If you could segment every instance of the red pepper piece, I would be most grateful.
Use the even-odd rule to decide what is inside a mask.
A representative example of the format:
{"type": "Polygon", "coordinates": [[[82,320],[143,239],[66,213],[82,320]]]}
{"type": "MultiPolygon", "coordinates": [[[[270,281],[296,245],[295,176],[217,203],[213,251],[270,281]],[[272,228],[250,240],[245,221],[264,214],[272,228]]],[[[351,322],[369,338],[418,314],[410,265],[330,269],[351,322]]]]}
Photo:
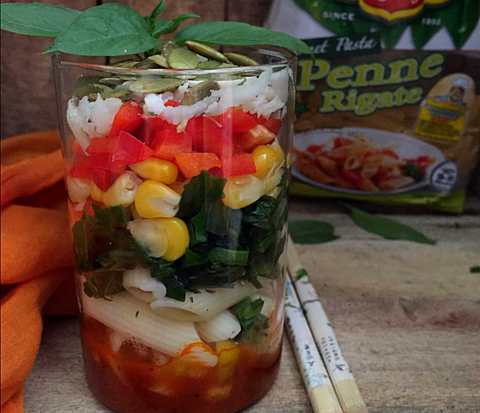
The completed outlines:
{"type": "Polygon", "coordinates": [[[220,168],[221,164],[220,160],[218,156],[212,153],[180,153],[175,156],[175,160],[179,168],[184,176],[188,179],[198,175],[205,170],[209,170],[212,168],[220,168]]]}
{"type": "Polygon", "coordinates": [[[239,143],[245,151],[252,151],[256,146],[261,145],[269,144],[274,140],[276,135],[264,126],[262,125],[258,125],[246,133],[242,134],[238,139],[239,143]]]}
{"type": "Polygon", "coordinates": [[[222,158],[222,173],[223,177],[239,176],[242,175],[253,174],[257,171],[255,165],[252,154],[244,153],[242,154],[234,154],[230,157],[222,158]]]}
{"type": "Polygon", "coordinates": [[[142,117],[143,111],[141,107],[137,102],[130,101],[122,104],[122,105],[116,114],[113,121],[111,130],[109,136],[113,137],[117,135],[121,131],[132,133],[136,132],[139,129],[143,122],[143,118],[142,117]]]}
{"type": "Polygon", "coordinates": [[[353,140],[349,138],[340,137],[336,137],[334,140],[334,147],[336,148],[349,145],[353,143],[353,140]]]}
{"type": "Polygon", "coordinates": [[[243,133],[247,132],[259,124],[260,120],[258,116],[245,111],[238,107],[231,107],[223,113],[219,115],[214,116],[210,117],[216,121],[224,127],[228,127],[235,133],[243,133]]]}
{"type": "Polygon", "coordinates": [[[279,131],[282,123],[281,119],[269,117],[270,118],[263,117],[259,117],[259,123],[264,126],[268,129],[275,134],[278,134],[279,131]]]}
{"type": "Polygon", "coordinates": [[[192,152],[192,140],[190,135],[183,132],[178,132],[176,126],[166,122],[163,127],[155,131],[152,143],[152,147],[154,151],[154,156],[159,158],[173,161],[178,153],[192,152]]]}
{"type": "Polygon", "coordinates": [[[359,186],[362,180],[362,178],[359,172],[350,170],[342,170],[341,172],[341,176],[348,181],[353,184],[357,187],[359,186]]]}

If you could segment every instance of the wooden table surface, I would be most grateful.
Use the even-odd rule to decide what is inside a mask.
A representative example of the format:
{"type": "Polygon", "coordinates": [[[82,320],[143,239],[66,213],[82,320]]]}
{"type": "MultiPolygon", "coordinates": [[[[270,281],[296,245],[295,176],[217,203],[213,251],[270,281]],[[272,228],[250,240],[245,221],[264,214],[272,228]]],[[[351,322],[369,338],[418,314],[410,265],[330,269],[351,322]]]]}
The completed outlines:
{"type": "MultiPolygon", "coordinates": [[[[469,273],[470,266],[480,265],[480,216],[476,213],[455,217],[428,215],[404,215],[397,218],[418,228],[439,241],[437,245],[430,246],[398,241],[387,241],[356,228],[346,214],[326,211],[314,201],[295,201],[291,205],[291,218],[314,217],[334,224],[340,239],[332,243],[299,247],[300,256],[313,280],[335,329],[341,345],[371,413],[480,413],[480,274],[469,273]]],[[[32,374],[26,385],[26,413],[92,413],[109,412],[93,400],[84,382],[78,325],[75,319],[47,320],[41,351],[32,374]]],[[[279,378],[270,393],[259,403],[246,411],[261,413],[307,413],[311,411],[289,343],[285,341],[279,378]]]]}

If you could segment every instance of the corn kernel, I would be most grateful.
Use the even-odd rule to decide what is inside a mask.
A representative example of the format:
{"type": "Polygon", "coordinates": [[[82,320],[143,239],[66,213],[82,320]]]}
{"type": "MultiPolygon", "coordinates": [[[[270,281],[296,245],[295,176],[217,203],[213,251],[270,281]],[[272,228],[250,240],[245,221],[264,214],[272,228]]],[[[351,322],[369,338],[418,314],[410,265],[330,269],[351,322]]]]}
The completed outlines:
{"type": "Polygon", "coordinates": [[[189,232],[185,222],[178,218],[158,218],[156,219],[136,219],[128,223],[127,228],[138,243],[147,249],[150,255],[156,257],[161,257],[168,261],[173,261],[183,256],[189,244],[189,232]]]}
{"type": "Polygon", "coordinates": [[[104,193],[96,184],[92,183],[90,195],[93,200],[98,202],[103,203],[103,197],[104,193]]]}
{"type": "Polygon", "coordinates": [[[168,241],[166,233],[159,219],[155,220],[143,219],[136,219],[128,223],[127,228],[138,243],[149,251],[149,255],[156,257],[162,257],[167,250],[168,241]]]}
{"type": "Polygon", "coordinates": [[[252,154],[256,169],[254,176],[261,179],[265,177],[271,170],[281,162],[280,154],[274,149],[270,146],[264,145],[260,145],[255,148],[252,154]]]}
{"type": "Polygon", "coordinates": [[[167,219],[161,219],[164,230],[168,241],[167,244],[167,248],[163,256],[164,259],[168,261],[173,261],[179,258],[185,254],[185,252],[189,245],[189,233],[187,225],[181,219],[177,218],[171,218],[167,219]]]}
{"type": "Polygon", "coordinates": [[[130,165],[130,168],[134,171],[140,176],[145,179],[149,179],[169,185],[176,181],[178,173],[178,169],[176,165],[170,161],[152,158],[151,158],[144,161],[130,165]]]}
{"type": "Polygon", "coordinates": [[[129,206],[134,202],[136,194],[140,184],[142,182],[134,173],[126,172],[119,176],[107,191],[103,192],[102,201],[107,207],[118,206],[129,206]]]}
{"type": "Polygon", "coordinates": [[[144,218],[156,218],[171,217],[175,216],[178,211],[181,196],[176,192],[162,183],[151,180],[145,180],[139,187],[135,199],[135,208],[139,215],[144,218]]]}
{"type": "Polygon", "coordinates": [[[90,195],[91,188],[92,184],[90,181],[84,179],[68,176],[66,178],[66,186],[69,197],[72,202],[79,203],[84,202],[90,195]]]}
{"type": "Polygon", "coordinates": [[[252,175],[245,175],[243,176],[233,177],[228,179],[224,187],[224,194],[223,203],[228,207],[235,209],[239,209],[247,206],[258,200],[265,192],[265,186],[262,180],[252,175]]]}

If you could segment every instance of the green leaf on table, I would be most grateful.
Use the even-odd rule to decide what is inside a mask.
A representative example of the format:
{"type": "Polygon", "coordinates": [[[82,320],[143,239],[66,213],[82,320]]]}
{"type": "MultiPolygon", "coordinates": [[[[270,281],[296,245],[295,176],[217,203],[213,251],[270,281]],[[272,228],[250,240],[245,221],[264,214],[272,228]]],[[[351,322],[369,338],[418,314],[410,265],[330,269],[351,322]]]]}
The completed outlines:
{"type": "Polygon", "coordinates": [[[34,2],[36,3],[2,3],[0,6],[0,13],[1,29],[15,33],[33,36],[48,37],[55,37],[67,29],[70,25],[81,13],[80,11],[64,7],[34,2]]]}
{"type": "Polygon", "coordinates": [[[478,265],[470,267],[470,273],[480,273],[480,265],[478,265]]]}
{"type": "Polygon", "coordinates": [[[289,231],[292,238],[295,243],[304,244],[317,244],[332,241],[338,238],[335,234],[334,227],[330,224],[325,222],[314,220],[291,220],[289,223],[289,231]]]}
{"type": "Polygon", "coordinates": [[[165,0],[160,0],[158,4],[155,7],[147,18],[149,21],[154,22],[157,18],[160,15],[164,12],[166,8],[166,4],[165,0]]]}
{"type": "Polygon", "coordinates": [[[297,270],[295,276],[296,274],[296,281],[297,281],[305,277],[308,277],[308,273],[307,272],[304,268],[301,268],[297,270]]]}
{"type": "Polygon", "coordinates": [[[286,48],[297,54],[304,53],[310,53],[311,51],[307,44],[300,40],[285,33],[273,31],[269,29],[250,25],[246,23],[231,21],[227,22],[221,21],[213,21],[189,25],[176,33],[175,39],[179,42],[184,42],[188,40],[196,41],[208,44],[213,44],[239,46],[270,45],[286,48]]]}
{"type": "Polygon", "coordinates": [[[354,223],[361,228],[369,232],[390,240],[405,240],[420,243],[432,245],[436,244],[436,241],[428,237],[424,234],[409,226],[389,218],[371,214],[354,207],[347,205],[351,212],[351,217],[354,223]]]}
{"type": "Polygon", "coordinates": [[[153,30],[153,36],[156,37],[160,36],[160,35],[174,32],[184,21],[191,19],[195,19],[201,17],[194,13],[185,13],[175,17],[171,20],[165,20],[161,19],[155,22],[153,30]]]}
{"type": "Polygon", "coordinates": [[[46,52],[61,52],[85,56],[116,56],[127,55],[144,52],[154,48],[158,42],[150,35],[148,24],[143,17],[129,7],[114,3],[109,3],[90,8],[82,13],[70,24],[68,28],[56,37],[55,42],[46,52]]]}

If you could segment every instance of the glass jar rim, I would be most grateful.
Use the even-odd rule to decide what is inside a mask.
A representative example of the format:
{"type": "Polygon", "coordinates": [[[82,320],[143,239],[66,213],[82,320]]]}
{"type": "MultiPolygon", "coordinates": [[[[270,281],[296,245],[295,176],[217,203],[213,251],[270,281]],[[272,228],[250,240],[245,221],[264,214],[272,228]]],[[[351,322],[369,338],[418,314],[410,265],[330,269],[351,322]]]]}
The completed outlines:
{"type": "Polygon", "coordinates": [[[273,48],[246,46],[235,46],[235,48],[252,49],[264,55],[278,59],[279,61],[251,66],[243,66],[223,68],[205,69],[184,69],[180,70],[176,69],[160,68],[130,68],[104,64],[81,62],[76,62],[62,58],[63,54],[59,53],[55,53],[52,57],[53,63],[57,68],[77,68],[116,74],[145,75],[162,75],[172,77],[183,77],[181,76],[191,77],[209,74],[235,74],[252,72],[256,72],[273,69],[280,69],[294,65],[296,59],[296,55],[287,49],[277,47],[273,48]]]}

